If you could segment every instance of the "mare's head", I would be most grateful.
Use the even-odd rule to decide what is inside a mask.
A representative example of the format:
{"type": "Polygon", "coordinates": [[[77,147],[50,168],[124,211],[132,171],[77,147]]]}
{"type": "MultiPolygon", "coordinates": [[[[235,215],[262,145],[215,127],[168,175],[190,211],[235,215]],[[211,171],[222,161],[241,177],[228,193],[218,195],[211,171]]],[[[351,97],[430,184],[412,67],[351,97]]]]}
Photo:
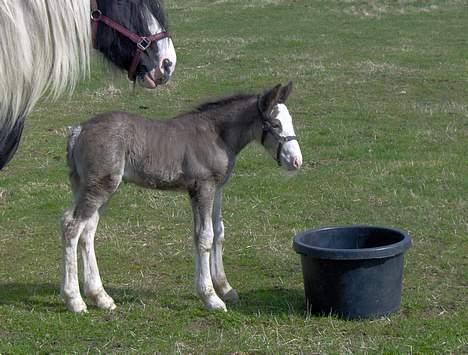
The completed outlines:
{"type": "Polygon", "coordinates": [[[166,16],[159,0],[96,0],[97,9],[92,9],[92,16],[94,20],[93,31],[94,47],[101,52],[104,56],[118,67],[129,72],[129,80],[136,80],[145,87],[151,89],[168,81],[174,71],[176,63],[176,54],[171,38],[163,36],[167,29],[166,16]],[[146,40],[159,33],[163,35],[151,41],[146,40]],[[109,25],[107,19],[123,27],[109,25]],[[137,45],[139,37],[144,38],[143,42],[137,45]]]}
{"type": "Polygon", "coordinates": [[[291,116],[285,103],[292,90],[292,82],[283,87],[280,84],[260,96],[258,102],[258,108],[262,117],[263,130],[261,138],[261,143],[277,162],[281,166],[288,170],[298,170],[302,164],[302,155],[295,133],[291,116]]]}

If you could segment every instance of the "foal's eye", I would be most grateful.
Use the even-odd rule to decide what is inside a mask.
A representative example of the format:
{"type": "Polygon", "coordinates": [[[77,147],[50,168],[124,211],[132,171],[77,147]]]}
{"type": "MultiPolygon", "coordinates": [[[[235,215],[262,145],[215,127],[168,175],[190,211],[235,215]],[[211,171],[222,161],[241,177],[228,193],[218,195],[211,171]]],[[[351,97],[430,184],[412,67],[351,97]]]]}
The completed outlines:
{"type": "Polygon", "coordinates": [[[278,120],[272,120],[271,123],[271,127],[274,129],[281,129],[282,127],[281,122],[278,120]]]}

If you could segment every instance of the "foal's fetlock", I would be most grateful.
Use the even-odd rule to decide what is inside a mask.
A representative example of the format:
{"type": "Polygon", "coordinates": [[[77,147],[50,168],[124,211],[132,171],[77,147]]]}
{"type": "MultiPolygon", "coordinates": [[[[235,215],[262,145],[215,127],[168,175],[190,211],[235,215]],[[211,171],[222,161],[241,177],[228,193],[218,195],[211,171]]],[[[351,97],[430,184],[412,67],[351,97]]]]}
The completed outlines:
{"type": "Polygon", "coordinates": [[[78,313],[86,313],[87,311],[87,307],[85,303],[81,297],[79,297],[69,298],[65,296],[65,302],[67,307],[71,312],[78,313]]]}
{"type": "Polygon", "coordinates": [[[91,299],[98,308],[112,311],[112,310],[116,309],[116,306],[113,299],[108,295],[104,289],[94,292],[86,292],[86,296],[91,299]]]}

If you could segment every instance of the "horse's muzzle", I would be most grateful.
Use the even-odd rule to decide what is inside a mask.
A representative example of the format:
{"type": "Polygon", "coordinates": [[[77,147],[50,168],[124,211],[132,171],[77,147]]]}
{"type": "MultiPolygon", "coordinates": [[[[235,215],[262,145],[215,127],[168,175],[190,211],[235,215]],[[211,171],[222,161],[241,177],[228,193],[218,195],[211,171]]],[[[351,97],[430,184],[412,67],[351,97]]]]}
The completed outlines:
{"type": "Polygon", "coordinates": [[[167,58],[162,61],[162,63],[159,67],[155,68],[149,72],[142,74],[139,78],[141,83],[145,88],[152,89],[156,88],[159,85],[164,85],[170,80],[172,72],[174,71],[172,62],[167,58]]]}

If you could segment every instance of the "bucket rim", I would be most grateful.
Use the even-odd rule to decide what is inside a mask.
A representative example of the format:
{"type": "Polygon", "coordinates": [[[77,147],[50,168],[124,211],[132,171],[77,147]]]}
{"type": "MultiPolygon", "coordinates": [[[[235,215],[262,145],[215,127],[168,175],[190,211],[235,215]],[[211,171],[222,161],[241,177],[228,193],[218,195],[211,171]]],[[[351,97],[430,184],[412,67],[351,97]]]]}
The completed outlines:
{"type": "Polygon", "coordinates": [[[314,257],[319,259],[344,260],[355,260],[380,259],[392,257],[404,253],[412,244],[412,239],[408,232],[399,228],[380,225],[360,224],[352,224],[348,225],[327,226],[305,230],[295,235],[293,242],[293,248],[299,255],[314,257]],[[355,249],[333,248],[325,248],[316,246],[312,246],[304,243],[304,237],[311,234],[316,234],[331,230],[352,229],[364,229],[373,229],[389,231],[402,236],[402,240],[398,242],[378,247],[355,249]]]}

